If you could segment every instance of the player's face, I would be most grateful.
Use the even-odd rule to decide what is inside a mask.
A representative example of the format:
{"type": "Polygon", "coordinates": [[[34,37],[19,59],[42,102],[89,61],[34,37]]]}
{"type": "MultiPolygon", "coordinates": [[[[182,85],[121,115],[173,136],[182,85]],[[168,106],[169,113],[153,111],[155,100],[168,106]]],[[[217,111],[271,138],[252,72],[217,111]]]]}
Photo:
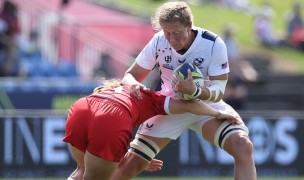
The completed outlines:
{"type": "Polygon", "coordinates": [[[186,27],[182,25],[178,22],[173,22],[175,23],[162,23],[160,24],[164,32],[166,38],[169,42],[172,47],[177,51],[178,51],[184,48],[184,49],[188,49],[191,44],[193,40],[191,34],[191,26],[188,26],[186,27]]]}

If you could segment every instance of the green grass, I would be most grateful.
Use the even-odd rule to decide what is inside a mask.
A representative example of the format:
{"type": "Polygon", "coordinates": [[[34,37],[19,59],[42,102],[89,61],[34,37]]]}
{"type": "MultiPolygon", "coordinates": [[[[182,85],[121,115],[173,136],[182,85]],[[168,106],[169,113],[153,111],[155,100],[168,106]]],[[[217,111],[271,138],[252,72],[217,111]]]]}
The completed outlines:
{"type": "MultiPolygon", "coordinates": [[[[231,180],[234,178],[177,178],[171,177],[173,178],[136,178],[133,180],[231,180]]],[[[303,180],[303,178],[299,178],[300,177],[296,178],[258,178],[258,180],[303,180]]]]}
{"type": "MultiPolygon", "coordinates": [[[[269,54],[274,59],[278,58],[281,62],[294,64],[295,66],[294,72],[304,74],[304,54],[300,52],[288,48],[266,49],[258,45],[254,38],[253,27],[253,16],[243,11],[238,11],[217,6],[211,3],[199,5],[191,5],[194,16],[195,25],[200,26],[213,31],[221,35],[224,24],[230,23],[234,24],[237,31],[236,38],[240,44],[242,51],[249,52],[255,51],[269,54]]],[[[97,1],[109,3],[118,6],[122,9],[126,9],[136,15],[147,17],[151,15],[153,11],[160,3],[164,2],[164,0],[153,1],[151,0],[95,0],[97,1]]],[[[286,15],[291,8],[294,0],[286,0],[278,2],[277,0],[268,0],[268,1],[275,11],[275,16],[273,20],[274,30],[281,34],[285,34],[285,23],[286,15]]],[[[251,7],[259,7],[264,0],[249,0],[251,7]]],[[[298,0],[301,2],[304,4],[304,0],[298,0]]]]}
{"type": "MultiPolygon", "coordinates": [[[[167,177],[165,178],[135,178],[132,180],[232,180],[232,178],[223,178],[225,177],[217,178],[184,178],[170,177],[172,178],[167,177]]],[[[288,178],[282,178],[274,177],[272,178],[258,178],[258,180],[303,180],[304,178],[304,177],[300,177],[288,178]]],[[[65,180],[67,179],[59,178],[34,178],[36,180],[65,180]]],[[[20,178],[6,178],[8,179],[3,178],[1,179],[0,177],[0,180],[33,180],[33,178],[30,179],[24,178],[18,179],[20,178]]]]}
{"type": "MultiPolygon", "coordinates": [[[[171,177],[173,178],[136,178],[133,180],[231,180],[234,178],[177,178],[171,177]]],[[[300,177],[294,178],[280,178],[274,177],[276,178],[258,178],[258,180],[303,180],[303,176],[301,179],[300,177]]]]}
{"type": "MultiPolygon", "coordinates": [[[[209,29],[221,35],[223,28],[227,22],[234,24],[236,31],[236,38],[242,47],[242,51],[252,52],[252,51],[265,53],[276,59],[282,60],[285,63],[294,63],[296,68],[294,70],[295,72],[303,74],[304,72],[304,54],[298,51],[288,48],[266,49],[262,47],[255,41],[253,29],[253,17],[243,12],[220,7],[213,5],[209,5],[205,6],[196,6],[192,7],[194,15],[196,25],[209,29]],[[210,20],[209,14],[212,14],[212,20],[210,20]]],[[[281,34],[285,34],[285,23],[286,15],[292,5],[293,1],[291,0],[286,0],[279,3],[275,0],[269,0],[274,9],[276,13],[273,24],[275,29],[277,33],[281,34]]],[[[250,1],[257,7],[263,1],[261,0],[250,1]]]]}

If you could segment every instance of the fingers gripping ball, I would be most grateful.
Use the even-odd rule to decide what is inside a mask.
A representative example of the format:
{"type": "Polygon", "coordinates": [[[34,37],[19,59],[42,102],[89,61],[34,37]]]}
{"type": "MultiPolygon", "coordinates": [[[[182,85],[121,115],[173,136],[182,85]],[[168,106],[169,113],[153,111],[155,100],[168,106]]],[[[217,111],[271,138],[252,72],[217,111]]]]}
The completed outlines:
{"type": "Polygon", "coordinates": [[[191,95],[182,93],[180,92],[176,92],[177,95],[182,99],[187,100],[191,100],[196,98],[199,92],[200,95],[201,88],[204,86],[204,80],[203,75],[198,67],[191,63],[186,63],[179,65],[174,71],[179,75],[182,80],[183,78],[183,80],[188,78],[188,69],[190,69],[192,76],[192,78],[196,86],[197,87],[195,92],[192,94],[191,95]]]}

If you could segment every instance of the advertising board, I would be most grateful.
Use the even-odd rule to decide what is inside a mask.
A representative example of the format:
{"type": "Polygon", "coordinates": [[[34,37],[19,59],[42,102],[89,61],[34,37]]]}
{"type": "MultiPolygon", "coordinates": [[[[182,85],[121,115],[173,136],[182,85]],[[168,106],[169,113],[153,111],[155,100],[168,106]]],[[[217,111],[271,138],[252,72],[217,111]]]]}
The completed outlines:
{"type": "MultiPolygon", "coordinates": [[[[65,121],[65,113],[56,114],[28,112],[17,114],[2,114],[0,118],[0,152],[1,156],[0,177],[66,177],[73,171],[76,166],[67,146],[62,140],[64,135],[65,121]]],[[[297,176],[304,175],[303,163],[304,161],[304,146],[301,140],[304,134],[304,116],[294,113],[288,114],[287,116],[279,115],[275,118],[268,115],[256,112],[255,115],[249,114],[243,116],[250,131],[250,137],[254,145],[254,154],[257,170],[259,176],[297,176]]],[[[154,173],[145,172],[140,176],[178,176],[182,177],[199,176],[231,176],[233,171],[233,158],[224,151],[210,144],[204,140],[197,134],[187,129],[177,140],[171,142],[156,158],[164,160],[164,167],[161,171],[154,173]]]]}

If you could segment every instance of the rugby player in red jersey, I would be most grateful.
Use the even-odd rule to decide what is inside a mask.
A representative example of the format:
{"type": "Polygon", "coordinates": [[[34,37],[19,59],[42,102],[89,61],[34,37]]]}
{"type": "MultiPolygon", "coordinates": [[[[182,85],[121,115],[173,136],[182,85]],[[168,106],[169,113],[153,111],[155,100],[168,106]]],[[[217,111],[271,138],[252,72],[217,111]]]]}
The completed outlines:
{"type": "MultiPolygon", "coordinates": [[[[145,89],[140,84],[129,86],[122,86],[120,81],[113,80],[107,83],[102,87],[97,87],[91,95],[81,98],[74,103],[71,107],[67,118],[65,135],[63,141],[68,143],[73,156],[77,163],[77,168],[70,176],[68,180],[96,179],[101,180],[106,180],[110,179],[113,173],[117,168],[121,160],[128,150],[129,144],[132,138],[132,130],[151,117],[158,115],[176,114],[189,112],[195,114],[213,116],[220,120],[227,120],[233,123],[240,123],[237,118],[228,114],[224,114],[197,100],[188,101],[178,100],[162,95],[158,92],[152,91],[145,89]],[[142,97],[138,98],[132,95],[137,89],[141,89],[142,97]]],[[[151,164],[145,170],[152,171],[160,170],[162,166],[162,161],[149,159],[151,164]]],[[[153,142],[145,138],[137,139],[144,144],[148,143],[153,145],[153,142]]],[[[138,143],[136,148],[140,149],[140,143],[138,143]]]]}

